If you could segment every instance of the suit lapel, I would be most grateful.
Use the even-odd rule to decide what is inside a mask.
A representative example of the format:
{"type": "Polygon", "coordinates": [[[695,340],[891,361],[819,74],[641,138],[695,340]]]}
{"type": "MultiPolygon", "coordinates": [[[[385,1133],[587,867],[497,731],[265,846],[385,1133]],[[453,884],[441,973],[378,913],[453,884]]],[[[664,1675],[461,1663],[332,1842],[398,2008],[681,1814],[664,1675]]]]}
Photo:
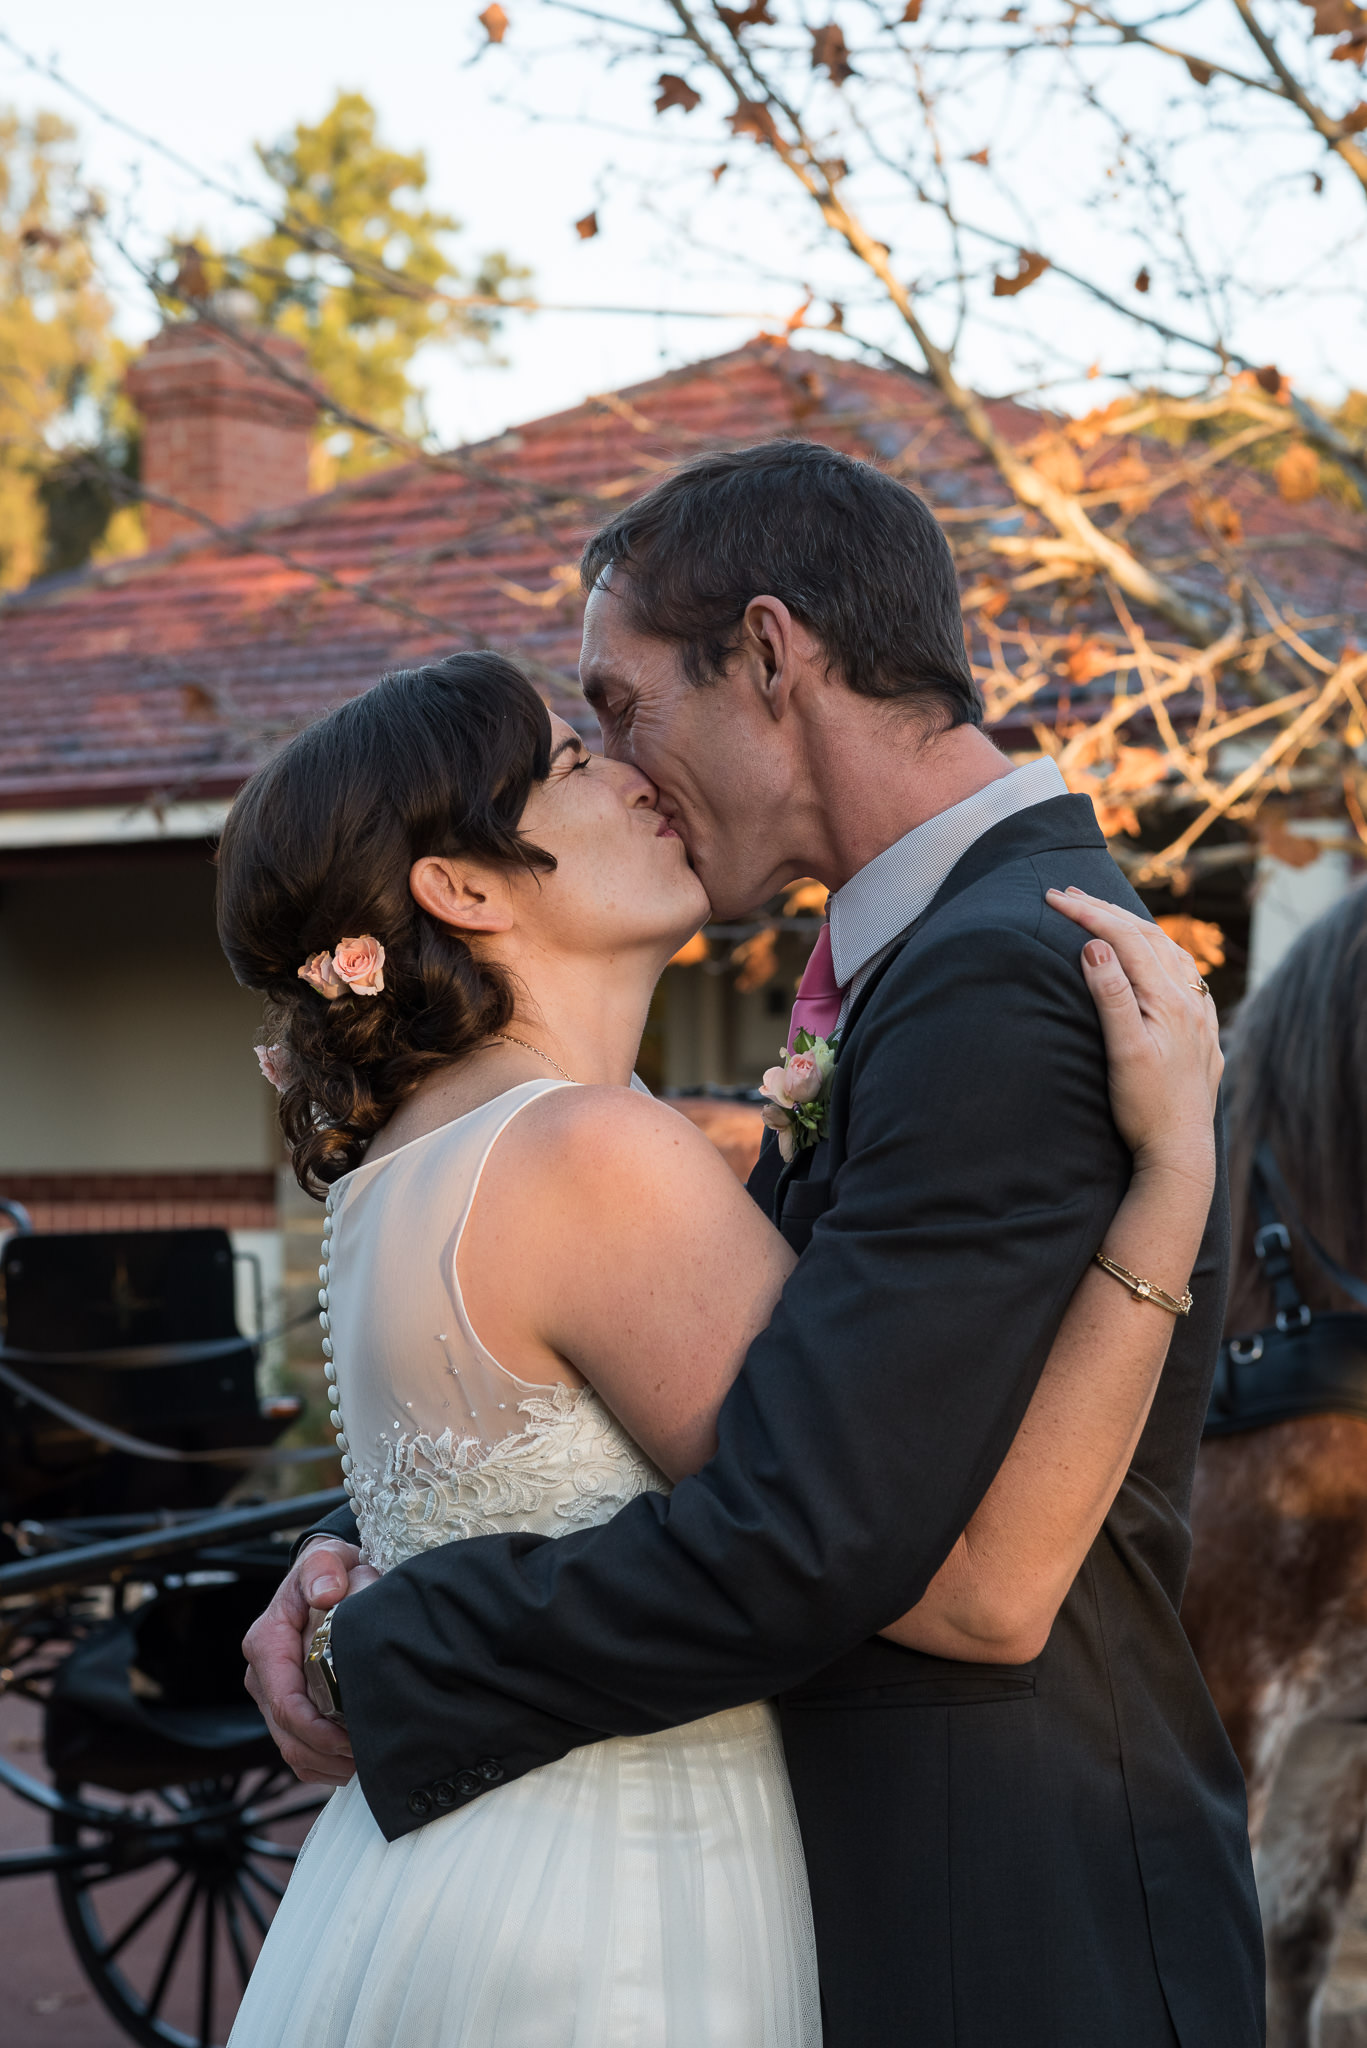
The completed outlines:
{"type": "MultiPolygon", "coordinates": [[[[911,938],[960,893],[997,867],[1037,853],[1074,847],[1105,850],[1105,840],[1098,827],[1090,798],[1071,794],[1046,800],[997,824],[965,851],[924,910],[890,944],[852,1003],[840,1040],[839,1061],[880,982],[911,938]]],[[[785,1197],[792,1182],[809,1175],[813,1151],[800,1152],[787,1166],[780,1162],[776,1137],[768,1133],[749,1187],[780,1228],[785,1197]]]]}
{"type": "Polygon", "coordinates": [[[1105,845],[1090,798],[1072,794],[1047,800],[1000,822],[965,851],[924,910],[892,941],[853,1001],[841,1038],[842,1054],[875,989],[906,943],[949,902],[993,869],[1031,854],[1074,846],[1105,850],[1105,845]]]}
{"type": "Polygon", "coordinates": [[[772,1221],[777,1219],[776,1199],[778,1184],[784,1171],[775,1131],[766,1128],[757,1162],[746,1182],[747,1190],[772,1221]]]}

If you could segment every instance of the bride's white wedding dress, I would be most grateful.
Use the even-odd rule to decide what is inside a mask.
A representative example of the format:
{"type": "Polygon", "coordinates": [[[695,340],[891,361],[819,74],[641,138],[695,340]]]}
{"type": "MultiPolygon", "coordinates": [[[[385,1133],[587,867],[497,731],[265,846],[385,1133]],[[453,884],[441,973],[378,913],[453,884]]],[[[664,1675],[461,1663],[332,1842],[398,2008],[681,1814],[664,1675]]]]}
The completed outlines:
{"type": "MultiPolygon", "coordinates": [[[[393,1843],[384,1841],[356,1779],[331,1797],[302,1852],[244,1998],[230,2048],[819,2048],[820,2034],[809,1902],[795,1815],[772,1711],[758,1703],[650,1737],[605,1740],[494,1789],[393,1843]]],[[[560,1081],[533,1081],[341,1179],[329,1195],[321,1302],[343,1463],[367,1558],[383,1572],[419,1551],[478,1534],[528,1531],[551,1536],[604,1521],[639,1493],[668,1485],[591,1389],[531,1385],[504,1371],[481,1344],[464,1313],[455,1254],[486,1158],[513,1116],[560,1081]]]]}

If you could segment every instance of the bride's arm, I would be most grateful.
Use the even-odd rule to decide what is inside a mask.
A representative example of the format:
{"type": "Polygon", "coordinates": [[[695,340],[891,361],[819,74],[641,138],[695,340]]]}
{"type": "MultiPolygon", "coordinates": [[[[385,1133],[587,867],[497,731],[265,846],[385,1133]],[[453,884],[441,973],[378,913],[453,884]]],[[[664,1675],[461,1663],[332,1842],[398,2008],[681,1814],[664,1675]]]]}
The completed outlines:
{"type": "MultiPolygon", "coordinates": [[[[905,1646],[958,1660],[1025,1663],[1040,1655],[1058,1611],[1124,1479],[1148,1414],[1173,1331],[1172,1315],[1126,1291],[1114,1277],[1093,1265],[1075,1291],[1019,1432],[979,1508],[916,1608],[882,1632],[905,1646]]],[[[1131,914],[1082,898],[1056,905],[1099,936],[1123,944],[1138,990],[1114,961],[1083,963],[1105,1030],[1116,1121],[1137,1155],[1134,1177],[1101,1247],[1110,1259],[1181,1297],[1207,1221],[1216,1170],[1212,1115],[1222,1066],[1213,1005],[1196,991],[1197,1008],[1184,992],[1198,977],[1189,957],[1131,914]],[[1176,1044],[1184,1008],[1196,1029],[1200,1061],[1184,1071],[1164,1061],[1165,1042],[1176,1044]],[[1150,976],[1146,956],[1133,950],[1138,936],[1166,979],[1150,976]]]]}
{"type": "MultiPolygon", "coordinates": [[[[902,1645],[957,1660],[1026,1664],[1041,1653],[1059,1609],[1110,1509],[1137,1446],[1167,1354],[1173,1323],[1168,1313],[1134,1298],[1111,1276],[1093,1265],[1073,1296],[1019,1432],[981,1504],[918,1605],[882,1632],[902,1645]]],[[[1208,1213],[1213,1177],[1156,1167],[1137,1173],[1101,1248],[1116,1262],[1179,1295],[1184,1291],[1208,1213]]]]}
{"type": "MultiPolygon", "coordinates": [[[[461,1280],[472,1324],[495,1357],[527,1379],[550,1379],[567,1364],[590,1380],[630,1433],[671,1478],[697,1470],[714,1452],[716,1416],[753,1338],[765,1325],[794,1262],[791,1252],[701,1134],[666,1106],[621,1089],[556,1090],[515,1121],[491,1156],[461,1245],[461,1280]]],[[[964,1535],[917,1607],[887,1631],[904,1644],[966,1661],[1021,1662],[1036,1654],[1122,1480],[1146,1416],[1171,1336],[1170,1318],[1094,1268],[1076,1291],[1015,1443],[964,1535]]],[[[1106,1031],[1115,1119],[1136,1154],[1135,1176],[1104,1245],[1116,1261],[1180,1295],[1200,1243],[1214,1179],[1213,1102],[1221,1065],[1212,1005],[1193,991],[1194,964],[1153,926],[1111,906],[1085,898],[1055,905],[1110,942],[1107,959],[1082,963],[1106,1031]]]]}

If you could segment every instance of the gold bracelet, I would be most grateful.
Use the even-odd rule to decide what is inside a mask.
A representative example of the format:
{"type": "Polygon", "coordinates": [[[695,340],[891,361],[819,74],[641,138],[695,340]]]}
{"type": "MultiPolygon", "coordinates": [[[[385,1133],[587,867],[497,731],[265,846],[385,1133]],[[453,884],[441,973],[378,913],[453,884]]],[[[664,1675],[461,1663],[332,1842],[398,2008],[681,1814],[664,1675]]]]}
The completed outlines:
{"type": "Polygon", "coordinates": [[[1138,1300],[1148,1301],[1174,1315],[1187,1316],[1193,1305],[1193,1296],[1189,1289],[1180,1297],[1175,1297],[1153,1282],[1136,1275],[1108,1258],[1102,1251],[1095,1253],[1095,1262],[1132,1292],[1138,1300]]]}

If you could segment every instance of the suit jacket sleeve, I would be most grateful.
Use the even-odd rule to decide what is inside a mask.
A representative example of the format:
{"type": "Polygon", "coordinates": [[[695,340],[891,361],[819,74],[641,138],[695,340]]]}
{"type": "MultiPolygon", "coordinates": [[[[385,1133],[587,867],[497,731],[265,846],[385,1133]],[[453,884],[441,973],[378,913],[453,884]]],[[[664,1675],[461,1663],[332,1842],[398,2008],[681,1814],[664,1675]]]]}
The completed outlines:
{"type": "Polygon", "coordinates": [[[292,1564],[306,1543],[314,1536],[327,1535],[336,1537],[350,1544],[359,1545],[359,1532],[354,1513],[349,1505],[344,1505],[316,1524],[307,1529],[296,1538],[291,1548],[290,1556],[292,1564]]]}
{"type": "MultiPolygon", "coordinates": [[[[481,1761],[510,1778],[603,1735],[654,1731],[780,1691],[819,1670],[914,1604],[966,1525],[1015,1435],[1065,1307],[1128,1183],[1130,1160],[1110,1117],[1100,1030],[1075,959],[1084,935],[1051,916],[1059,931],[1040,938],[1028,929],[955,929],[903,949],[869,1002],[836,1072],[847,1098],[845,1155],[801,1261],[722,1409],[716,1456],[669,1496],[643,1496],[603,1526],[559,1539],[492,1537],[453,1544],[412,1558],[338,1609],[333,1646],[363,1788],[380,1825],[391,1838],[429,1817],[436,1780],[443,1806],[482,1790],[481,1761]]],[[[793,1192],[815,1212],[824,1199],[811,1181],[793,1192]]]]}

